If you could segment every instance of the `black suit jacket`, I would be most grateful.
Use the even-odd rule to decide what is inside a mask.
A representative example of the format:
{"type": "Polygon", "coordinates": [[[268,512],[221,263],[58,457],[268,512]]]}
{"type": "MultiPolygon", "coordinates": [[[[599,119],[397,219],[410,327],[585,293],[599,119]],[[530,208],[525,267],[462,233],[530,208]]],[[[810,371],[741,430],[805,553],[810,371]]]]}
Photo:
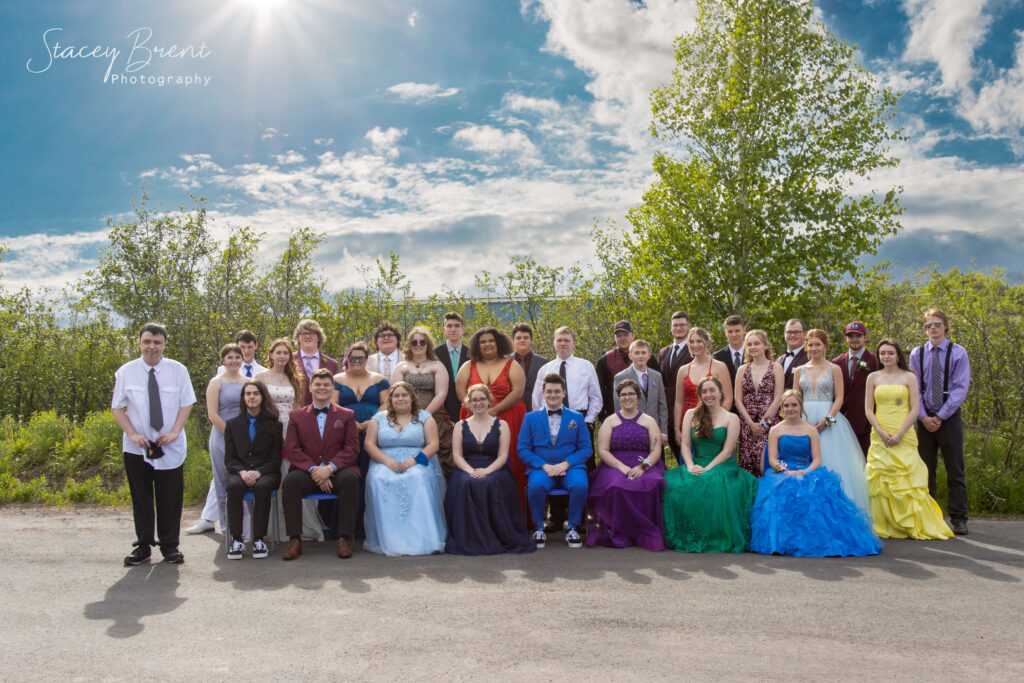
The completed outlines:
{"type": "MultiPolygon", "coordinates": [[[[712,355],[714,359],[725,363],[728,369],[735,396],[735,377],[739,366],[734,364],[733,351],[728,345],[714,352],[712,355]]],[[[740,365],[744,362],[741,356],[740,365]]]]}
{"type": "MultiPolygon", "coordinates": [[[[793,388],[793,378],[795,370],[800,366],[806,364],[808,360],[805,349],[802,347],[793,358],[793,360],[790,364],[788,369],[784,369],[784,391],[793,388]]],[[[785,351],[776,359],[782,366],[782,361],[785,357],[785,351]]]]}
{"type": "Polygon", "coordinates": [[[676,361],[670,363],[670,353],[674,347],[674,343],[662,348],[658,354],[658,359],[662,372],[667,404],[669,409],[669,430],[670,442],[673,446],[673,450],[677,450],[675,443],[675,434],[674,411],[677,374],[681,367],[692,361],[692,356],[687,345],[683,350],[676,361]]]}
{"type": "Polygon", "coordinates": [[[446,342],[442,341],[440,345],[435,348],[435,354],[448,372],[449,376],[448,389],[444,406],[453,422],[457,422],[460,418],[461,403],[457,395],[455,381],[458,370],[464,364],[469,361],[469,348],[464,344],[460,345],[459,368],[451,367],[451,359],[446,342]]]}
{"type": "Polygon", "coordinates": [[[523,397],[523,402],[527,411],[533,410],[532,401],[533,390],[535,385],[540,368],[550,360],[536,353],[532,353],[529,370],[526,374],[526,382],[523,397]]]}
{"type": "Polygon", "coordinates": [[[236,473],[246,470],[257,470],[263,475],[280,475],[282,460],[283,438],[280,423],[276,423],[269,428],[265,428],[261,420],[257,420],[255,430],[255,439],[250,442],[248,414],[244,409],[241,414],[226,421],[224,434],[225,446],[225,465],[228,473],[236,473]]]}

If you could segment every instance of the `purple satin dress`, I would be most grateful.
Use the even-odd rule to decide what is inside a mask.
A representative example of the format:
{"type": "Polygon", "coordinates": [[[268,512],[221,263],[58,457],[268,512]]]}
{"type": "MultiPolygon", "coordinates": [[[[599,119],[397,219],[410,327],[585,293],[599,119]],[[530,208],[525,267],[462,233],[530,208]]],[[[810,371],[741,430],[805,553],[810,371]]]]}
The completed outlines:
{"type": "MultiPolygon", "coordinates": [[[[661,492],[665,485],[664,477],[665,465],[660,458],[657,463],[635,480],[631,480],[617,470],[602,463],[591,473],[588,509],[591,519],[587,535],[587,544],[591,546],[628,547],[636,544],[650,551],[664,550],[661,492]]],[[[637,423],[641,414],[630,420],[617,413],[622,423],[612,429],[609,451],[624,464],[632,468],[650,452],[648,430],[637,423]]]]}

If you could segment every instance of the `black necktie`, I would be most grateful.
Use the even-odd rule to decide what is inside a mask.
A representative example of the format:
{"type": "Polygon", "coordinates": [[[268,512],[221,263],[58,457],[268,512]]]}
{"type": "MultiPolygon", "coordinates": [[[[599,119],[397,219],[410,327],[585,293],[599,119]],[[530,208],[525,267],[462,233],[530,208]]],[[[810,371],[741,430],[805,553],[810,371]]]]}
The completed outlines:
{"type": "Polygon", "coordinates": [[[679,345],[673,345],[673,349],[670,355],[668,364],[667,364],[669,368],[673,367],[678,359],[680,349],[679,345]]]}
{"type": "Polygon", "coordinates": [[[567,361],[563,360],[560,365],[559,374],[565,383],[565,390],[562,402],[565,407],[569,407],[568,396],[568,388],[566,368],[567,361]]]}
{"type": "Polygon", "coordinates": [[[159,433],[163,426],[162,406],[160,396],[159,388],[155,374],[155,368],[151,368],[149,372],[148,387],[148,391],[150,418],[151,427],[159,433]]]}
{"type": "Polygon", "coordinates": [[[561,416],[563,410],[559,409],[552,410],[548,409],[547,413],[549,417],[552,415],[557,415],[561,416]]]}
{"type": "Polygon", "coordinates": [[[734,351],[734,368],[737,368],[742,364],[741,361],[740,353],[738,351],[734,351]]]}
{"type": "Polygon", "coordinates": [[[321,408],[314,406],[313,411],[315,415],[321,415],[319,414],[327,415],[330,406],[328,405],[321,408]]]}

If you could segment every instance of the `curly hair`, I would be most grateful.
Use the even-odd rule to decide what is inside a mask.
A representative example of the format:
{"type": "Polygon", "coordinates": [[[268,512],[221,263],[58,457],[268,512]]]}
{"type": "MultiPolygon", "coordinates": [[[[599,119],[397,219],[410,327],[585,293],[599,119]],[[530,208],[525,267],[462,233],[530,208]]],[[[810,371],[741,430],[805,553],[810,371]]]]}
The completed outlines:
{"type": "Polygon", "coordinates": [[[266,359],[267,369],[274,369],[273,352],[278,346],[283,345],[288,349],[290,356],[289,362],[284,366],[283,371],[294,391],[297,400],[301,404],[304,400],[305,375],[293,358],[294,348],[291,343],[287,338],[276,338],[269,346],[266,359]]]}
{"type": "Polygon", "coordinates": [[[397,417],[393,404],[393,398],[395,390],[400,388],[405,390],[409,395],[411,399],[411,406],[412,422],[419,422],[419,415],[420,409],[417,397],[414,388],[408,382],[400,381],[391,386],[385,403],[387,418],[389,425],[396,425],[397,417]]]}

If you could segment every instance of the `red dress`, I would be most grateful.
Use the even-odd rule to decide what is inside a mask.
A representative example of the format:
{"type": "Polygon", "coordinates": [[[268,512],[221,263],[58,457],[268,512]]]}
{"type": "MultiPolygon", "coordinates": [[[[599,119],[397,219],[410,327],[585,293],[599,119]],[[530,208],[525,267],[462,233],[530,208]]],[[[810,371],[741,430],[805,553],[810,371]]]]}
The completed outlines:
{"type": "MultiPolygon", "coordinates": [[[[680,420],[685,416],[686,411],[696,407],[700,401],[697,391],[697,386],[692,383],[689,377],[689,368],[684,379],[683,387],[684,391],[684,402],[683,411],[680,420]]],[[[713,361],[709,368],[708,377],[712,376],[713,361]]]]}
{"type": "MultiPolygon", "coordinates": [[[[521,400],[515,402],[512,407],[498,414],[497,417],[508,424],[510,434],[508,463],[519,490],[521,501],[526,509],[525,501],[526,481],[526,467],[517,457],[516,453],[517,439],[526,411],[525,406],[521,400]]],[[[509,358],[502,370],[489,387],[492,395],[492,406],[501,402],[512,390],[509,374],[514,358],[509,358]]],[[[467,387],[483,383],[477,369],[476,361],[470,361],[470,377],[467,387]]],[[[470,415],[469,411],[463,406],[460,411],[460,419],[467,419],[470,415]]]]}

